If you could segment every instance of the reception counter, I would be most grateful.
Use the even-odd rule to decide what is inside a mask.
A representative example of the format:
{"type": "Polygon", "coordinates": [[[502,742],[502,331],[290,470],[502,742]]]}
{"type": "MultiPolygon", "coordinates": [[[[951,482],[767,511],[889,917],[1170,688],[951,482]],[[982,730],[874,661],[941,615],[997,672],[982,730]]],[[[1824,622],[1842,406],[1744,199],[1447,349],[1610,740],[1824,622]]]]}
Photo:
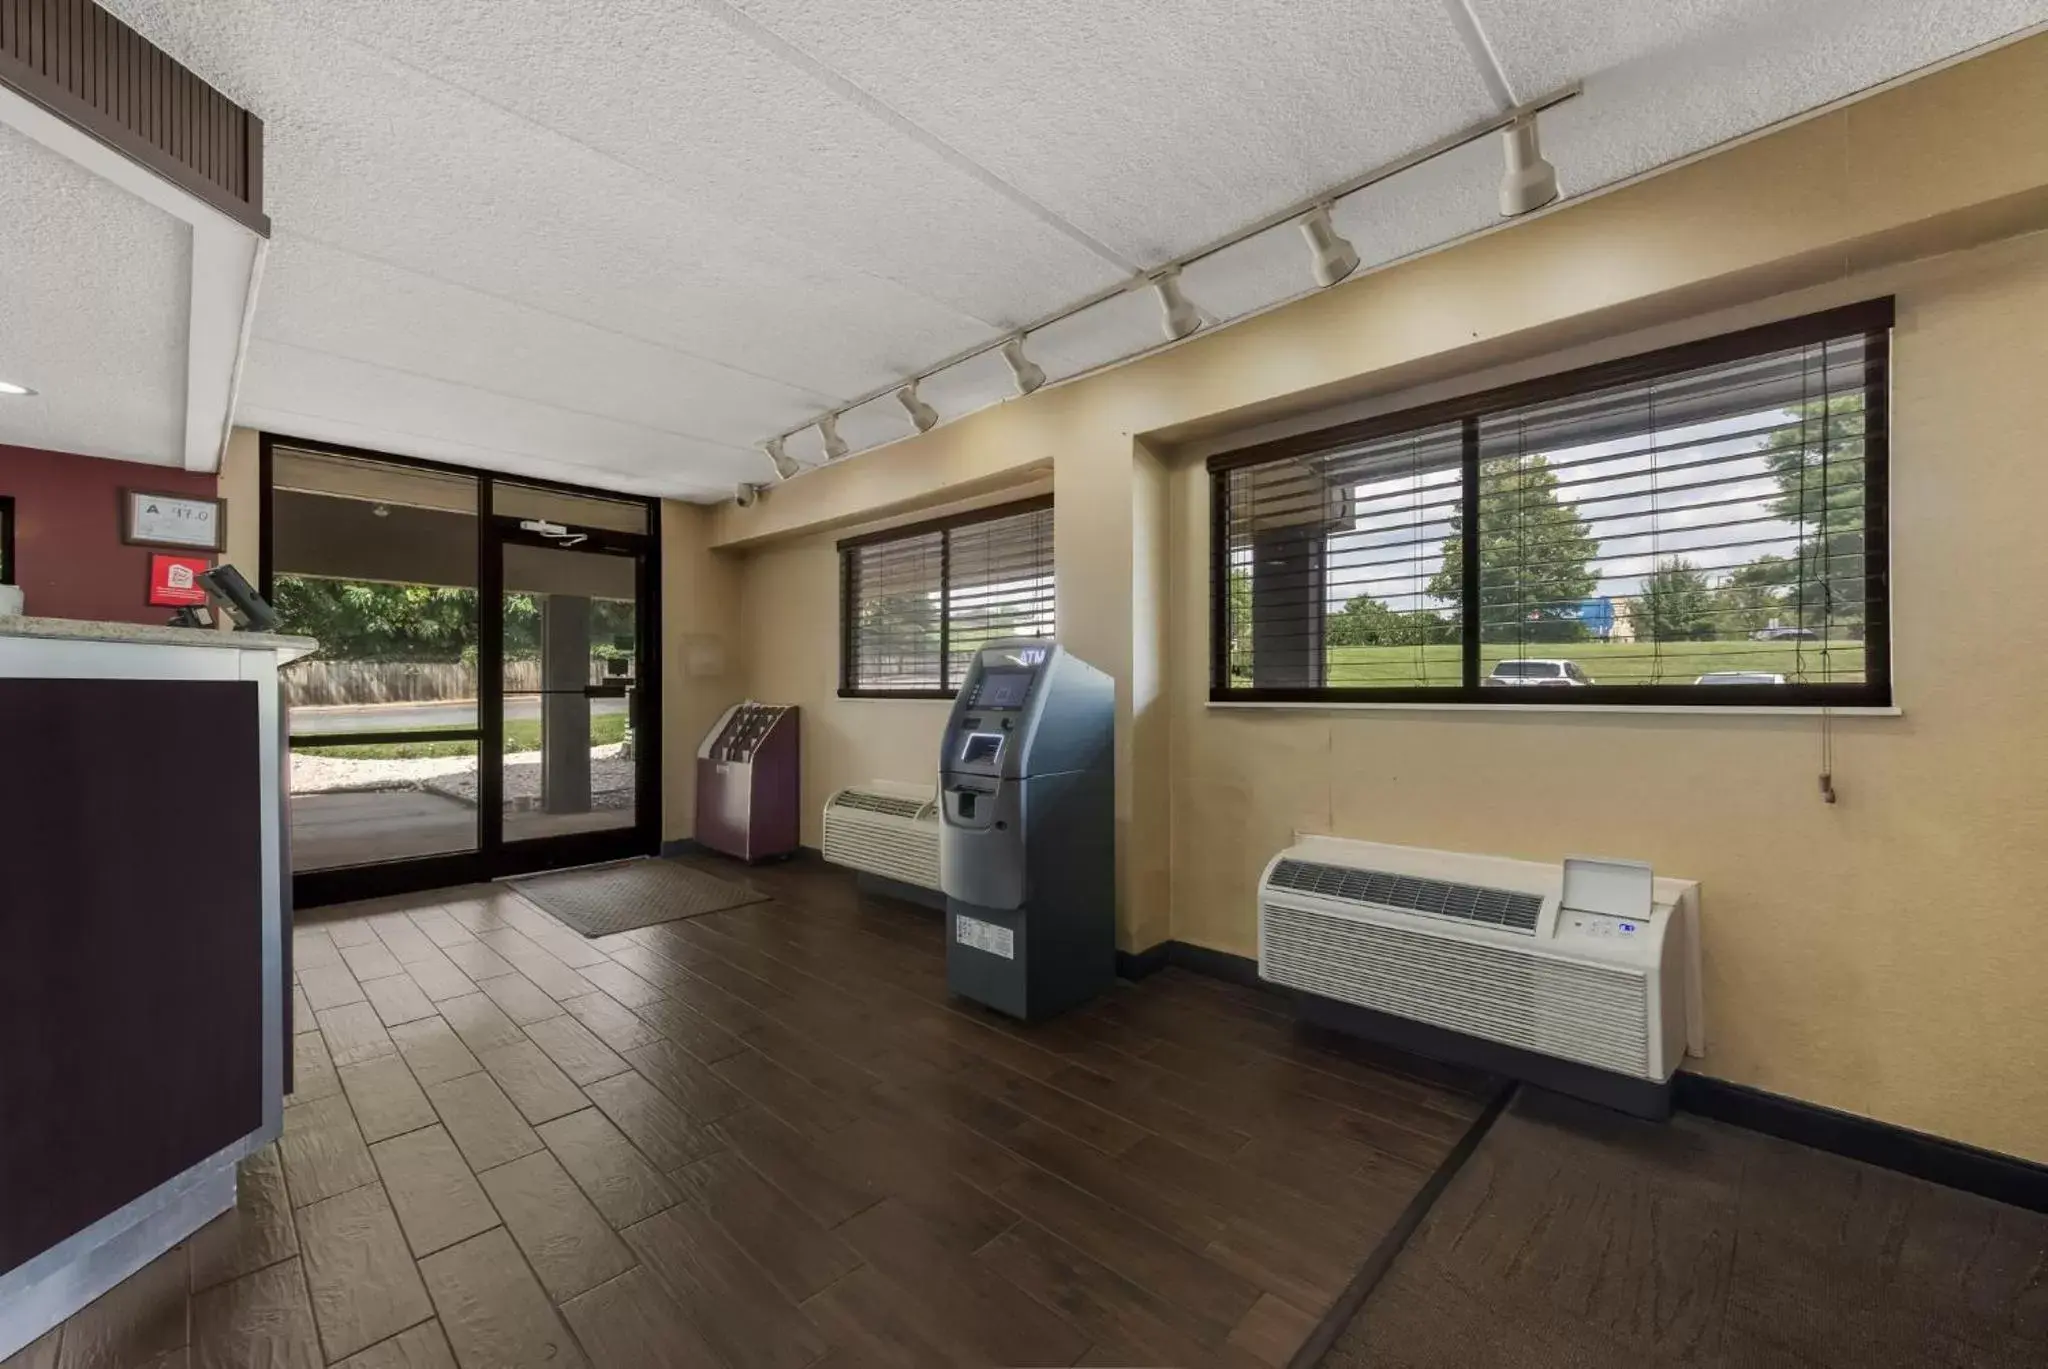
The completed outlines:
{"type": "Polygon", "coordinates": [[[0,1361],[234,1204],[237,1161],[279,1135],[288,1053],[288,902],[278,668],[315,647],[292,637],[15,617],[0,619],[0,1361]]]}

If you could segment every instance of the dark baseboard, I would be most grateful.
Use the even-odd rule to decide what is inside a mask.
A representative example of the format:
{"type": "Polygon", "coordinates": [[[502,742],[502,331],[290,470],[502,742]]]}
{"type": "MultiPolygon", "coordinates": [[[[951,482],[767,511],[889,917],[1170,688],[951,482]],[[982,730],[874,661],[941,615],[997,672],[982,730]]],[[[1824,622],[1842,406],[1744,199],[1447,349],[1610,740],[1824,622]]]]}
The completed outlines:
{"type": "MultiPolygon", "coordinates": [[[[663,841],[658,854],[665,859],[686,855],[702,855],[737,861],[737,858],[715,850],[692,838],[682,838],[663,841]]],[[[765,865],[801,860],[822,859],[822,855],[818,848],[801,845],[796,851],[782,856],[764,858],[758,861],[737,863],[765,865]]]]}
{"type": "Polygon", "coordinates": [[[1683,1110],[2034,1211],[2048,1213],[2048,1166],[1698,1074],[1683,1071],[1676,1078],[1676,1104],[1683,1110]]]}
{"type": "Polygon", "coordinates": [[[1671,1115],[1673,1092],[1671,1085],[1653,1083],[1462,1034],[1417,1021],[1310,994],[1300,994],[1296,1008],[1301,1021],[1400,1050],[1426,1059],[1523,1082],[1650,1120],[1663,1121],[1671,1115]]]}
{"type": "MultiPolygon", "coordinates": [[[[1296,995],[1302,1022],[1370,1040],[1425,1059],[1501,1075],[1657,1121],[1678,1109],[2038,1212],[2048,1212],[2048,1166],[1682,1070],[1668,1086],[1634,1080],[1316,996],[1296,995]]],[[[1119,974],[1135,980],[1170,963],[1235,983],[1277,988],[1258,979],[1256,960],[1180,942],[1167,942],[1135,955],[1119,952],[1119,974]]]]}
{"type": "Polygon", "coordinates": [[[1120,977],[1131,981],[1141,980],[1171,964],[1228,982],[1265,991],[1285,992],[1259,978],[1256,959],[1170,939],[1139,952],[1117,951],[1117,972],[1120,977]]]}
{"type": "Polygon", "coordinates": [[[1278,988],[1259,978],[1257,959],[1178,941],[1168,942],[1168,962],[1172,965],[1245,987],[1278,992],[1278,988]]]}
{"type": "Polygon", "coordinates": [[[1169,948],[1171,943],[1161,943],[1142,951],[1133,953],[1120,950],[1116,951],[1116,973],[1119,978],[1133,982],[1140,981],[1165,968],[1169,962],[1169,948]]]}

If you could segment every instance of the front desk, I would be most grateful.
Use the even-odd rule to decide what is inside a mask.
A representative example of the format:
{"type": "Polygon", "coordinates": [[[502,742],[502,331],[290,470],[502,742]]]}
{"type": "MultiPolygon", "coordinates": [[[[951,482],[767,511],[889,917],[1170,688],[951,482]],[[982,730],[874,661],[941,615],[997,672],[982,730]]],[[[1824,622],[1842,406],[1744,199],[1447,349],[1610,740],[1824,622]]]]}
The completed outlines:
{"type": "Polygon", "coordinates": [[[235,1204],[236,1162],[279,1136],[288,1052],[288,908],[278,667],[315,649],[305,638],[29,618],[0,618],[0,1361],[235,1204]]]}

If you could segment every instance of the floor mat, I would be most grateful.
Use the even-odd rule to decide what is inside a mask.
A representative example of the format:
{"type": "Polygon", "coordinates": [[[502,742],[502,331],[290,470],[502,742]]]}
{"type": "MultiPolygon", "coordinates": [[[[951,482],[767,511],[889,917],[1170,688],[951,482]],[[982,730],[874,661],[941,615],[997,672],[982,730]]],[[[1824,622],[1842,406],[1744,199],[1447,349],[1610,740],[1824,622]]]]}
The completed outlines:
{"type": "Polygon", "coordinates": [[[1333,1369],[1653,1369],[1662,1365],[1695,1369],[2019,1369],[2048,1363],[2048,1216],[1683,1113],[1659,1126],[1525,1088],[1464,1165],[1322,1362],[1333,1369]]]}
{"type": "Polygon", "coordinates": [[[509,882],[523,896],[586,937],[596,937],[712,913],[766,900],[770,896],[747,884],[730,881],[670,859],[644,858],[615,864],[522,877],[509,882]]]}

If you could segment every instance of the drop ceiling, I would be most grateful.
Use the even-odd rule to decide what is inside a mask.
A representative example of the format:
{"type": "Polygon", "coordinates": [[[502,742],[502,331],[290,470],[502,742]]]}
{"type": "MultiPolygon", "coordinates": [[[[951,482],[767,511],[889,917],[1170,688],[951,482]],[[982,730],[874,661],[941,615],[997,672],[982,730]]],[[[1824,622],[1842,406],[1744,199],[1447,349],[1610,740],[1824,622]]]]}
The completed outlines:
{"type": "Polygon", "coordinates": [[[186,387],[187,301],[192,234],[188,225],[5,124],[0,124],[0,284],[0,380],[36,390],[32,396],[0,398],[0,444],[79,451],[109,457],[154,461],[183,453],[186,387]]]}
{"type": "MultiPolygon", "coordinates": [[[[267,123],[266,208],[274,224],[235,419],[268,430],[627,491],[714,500],[772,473],[757,444],[1502,110],[1578,80],[1585,93],[1544,115],[1545,146],[1569,195],[1581,195],[2043,22],[2048,0],[1232,0],[607,0],[357,0],[114,0],[107,7],[267,123]]],[[[1371,267],[1494,225],[1498,153],[1491,140],[1398,175],[1339,204],[1335,220],[1371,267]]],[[[1187,292],[1219,323],[1312,289],[1298,234],[1288,225],[1188,268],[1187,292]]],[[[1058,380],[1157,345],[1156,311],[1142,295],[1123,295],[1033,337],[1031,353],[1058,380]]],[[[163,225],[105,208],[89,238],[96,259],[146,275],[178,247],[163,225]]],[[[154,385],[176,341],[94,314],[50,365],[84,377],[79,340],[120,336],[118,365],[154,385]]],[[[988,355],[925,382],[924,395],[948,419],[1008,396],[1002,364],[988,355]]],[[[892,401],[850,413],[841,430],[858,451],[912,431],[892,401]]],[[[45,169],[17,184],[65,209],[76,204],[45,169]]],[[[801,460],[820,458],[810,433],[790,444],[801,460]]],[[[0,176],[21,151],[0,141],[0,176]]]]}

